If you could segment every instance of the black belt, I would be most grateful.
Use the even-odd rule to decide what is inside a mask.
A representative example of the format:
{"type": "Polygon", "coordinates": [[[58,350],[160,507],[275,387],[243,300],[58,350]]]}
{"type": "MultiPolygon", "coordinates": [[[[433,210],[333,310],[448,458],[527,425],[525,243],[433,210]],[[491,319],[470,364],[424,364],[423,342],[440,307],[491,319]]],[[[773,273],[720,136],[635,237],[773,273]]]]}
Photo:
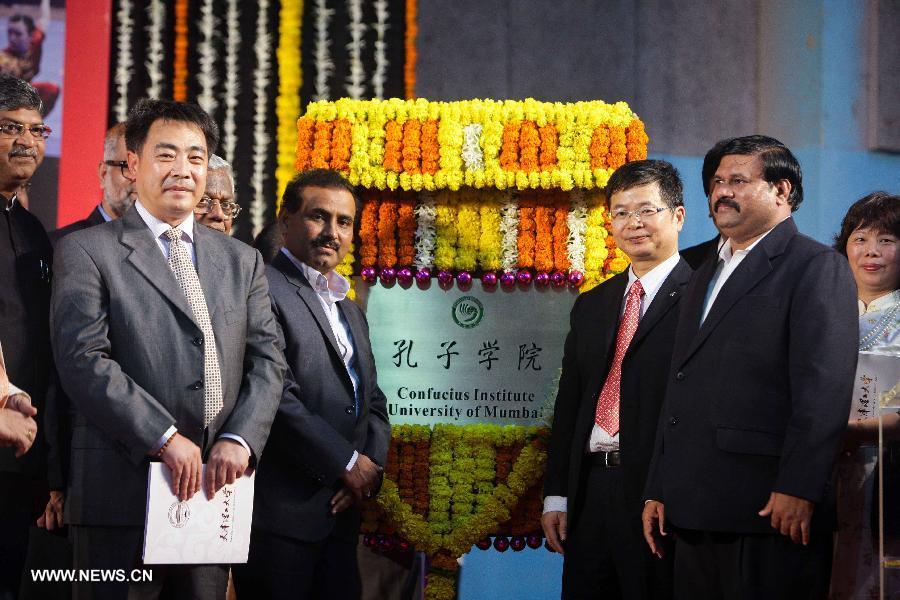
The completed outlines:
{"type": "Polygon", "coordinates": [[[617,467],[621,465],[620,451],[605,452],[604,451],[592,452],[588,454],[590,464],[593,466],[601,466],[606,468],[617,467]]]}

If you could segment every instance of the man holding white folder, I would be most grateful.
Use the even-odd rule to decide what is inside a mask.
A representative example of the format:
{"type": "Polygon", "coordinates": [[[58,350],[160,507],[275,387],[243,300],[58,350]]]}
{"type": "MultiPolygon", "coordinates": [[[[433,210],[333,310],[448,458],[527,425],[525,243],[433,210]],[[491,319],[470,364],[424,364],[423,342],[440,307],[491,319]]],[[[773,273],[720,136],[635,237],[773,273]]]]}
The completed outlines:
{"type": "MultiPolygon", "coordinates": [[[[134,177],[138,201],[121,219],[71,234],[58,242],[51,315],[54,352],[62,381],[74,409],[71,480],[65,515],[71,526],[75,569],[122,569],[127,576],[140,565],[149,461],[157,456],[172,470],[172,492],[185,502],[203,487],[208,497],[243,474],[262,452],[281,394],[284,368],[269,300],[263,262],[258,252],[238,241],[194,224],[193,211],[205,188],[207,164],[219,138],[215,123],[197,105],[145,99],[131,109],[125,132],[130,174],[134,177]],[[205,477],[200,476],[203,461],[207,464],[205,477]]],[[[227,565],[181,566],[154,568],[153,582],[80,582],[75,585],[75,598],[155,598],[165,591],[167,597],[224,598],[227,581],[227,565]]]]}

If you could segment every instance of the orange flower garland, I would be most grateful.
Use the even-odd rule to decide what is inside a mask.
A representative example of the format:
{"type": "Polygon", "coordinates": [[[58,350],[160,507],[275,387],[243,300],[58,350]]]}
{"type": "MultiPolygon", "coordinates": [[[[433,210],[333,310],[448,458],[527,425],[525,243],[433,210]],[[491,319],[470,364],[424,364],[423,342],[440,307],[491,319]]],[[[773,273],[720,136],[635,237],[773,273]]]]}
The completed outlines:
{"type": "Polygon", "coordinates": [[[297,125],[298,136],[297,157],[295,165],[297,171],[301,172],[309,168],[311,161],[311,154],[313,150],[314,137],[316,126],[316,121],[308,117],[303,117],[298,120],[297,125]]]}
{"type": "Polygon", "coordinates": [[[538,170],[538,156],[540,147],[541,138],[534,121],[522,121],[519,137],[519,146],[520,150],[519,161],[519,166],[522,171],[530,172],[538,170]]]}
{"type": "Polygon", "coordinates": [[[627,140],[624,127],[613,126],[609,128],[610,134],[610,147],[607,159],[609,168],[616,169],[625,164],[627,157],[627,148],[626,144],[627,140]]]}
{"type": "Polygon", "coordinates": [[[540,204],[534,208],[535,234],[535,253],[534,266],[537,271],[552,271],[554,264],[553,231],[553,221],[555,210],[552,205],[540,204]]]}
{"type": "Polygon", "coordinates": [[[609,127],[602,125],[594,130],[590,146],[591,168],[596,169],[605,168],[607,165],[607,157],[610,147],[610,140],[609,127]]]}
{"type": "Polygon", "coordinates": [[[188,95],[187,83],[188,73],[188,4],[188,0],[176,0],[174,8],[175,19],[174,28],[175,37],[174,41],[173,78],[173,100],[181,102],[187,101],[188,95]]]}
{"type": "Polygon", "coordinates": [[[361,267],[374,267],[377,262],[377,244],[378,240],[377,233],[377,220],[379,208],[378,197],[377,193],[369,191],[363,195],[363,208],[360,217],[360,225],[359,229],[360,247],[359,254],[361,267]]]}
{"type": "Polygon", "coordinates": [[[416,119],[408,119],[403,127],[402,148],[402,163],[403,171],[412,174],[421,173],[421,150],[420,146],[421,138],[421,122],[416,119]]]}
{"type": "Polygon", "coordinates": [[[311,154],[311,168],[329,169],[331,153],[331,133],[334,125],[333,121],[317,121],[314,137],[314,143],[313,150],[311,154]]]}
{"type": "Polygon", "coordinates": [[[530,194],[521,194],[519,202],[519,231],[517,243],[518,247],[518,256],[519,260],[518,265],[521,268],[530,268],[534,266],[535,262],[535,202],[534,197],[530,194]]]}
{"type": "Polygon", "coordinates": [[[339,119],[334,121],[334,126],[331,137],[332,143],[331,169],[343,171],[348,170],[351,151],[351,125],[349,121],[345,119],[339,119]]]}
{"type": "Polygon", "coordinates": [[[422,173],[433,174],[437,172],[439,165],[440,154],[439,156],[440,146],[438,136],[438,126],[439,124],[437,120],[427,120],[422,124],[421,133],[421,169],[422,173]]]}
{"type": "Polygon", "coordinates": [[[556,194],[555,218],[552,233],[553,244],[554,266],[556,270],[565,271],[570,268],[570,264],[568,256],[568,244],[569,230],[567,220],[570,208],[570,203],[566,194],[556,194]]]}
{"type": "Polygon", "coordinates": [[[397,261],[400,266],[412,266],[415,254],[415,234],[417,225],[414,213],[415,199],[405,194],[401,199],[399,204],[397,225],[398,231],[398,256],[397,261]]]}
{"type": "Polygon", "coordinates": [[[502,145],[499,160],[501,167],[508,171],[513,171],[517,169],[519,165],[519,142],[521,123],[517,121],[504,124],[502,139],[502,145]]]}
{"type": "Polygon", "coordinates": [[[417,0],[406,0],[405,23],[406,27],[404,39],[405,47],[405,63],[404,67],[405,97],[408,99],[415,99],[415,83],[416,81],[415,70],[417,59],[416,41],[417,31],[417,0]]]}
{"type": "Polygon", "coordinates": [[[397,246],[395,233],[397,221],[399,202],[393,198],[383,197],[378,208],[378,223],[377,227],[378,247],[378,258],[377,262],[378,266],[383,268],[388,267],[392,268],[396,266],[397,262],[397,246]]]}
{"type": "Polygon", "coordinates": [[[543,171],[551,170],[556,167],[557,163],[558,133],[556,127],[552,124],[548,124],[539,128],[540,138],[540,166],[543,171]]]}
{"type": "Polygon", "coordinates": [[[647,145],[650,139],[646,134],[644,125],[640,119],[635,119],[628,126],[626,135],[627,141],[627,155],[628,161],[643,160],[647,158],[647,145]]]}
{"type": "Polygon", "coordinates": [[[397,120],[391,120],[386,123],[385,132],[384,159],[382,163],[385,170],[398,173],[402,171],[402,167],[401,162],[403,158],[402,152],[403,146],[403,127],[397,120]]]}

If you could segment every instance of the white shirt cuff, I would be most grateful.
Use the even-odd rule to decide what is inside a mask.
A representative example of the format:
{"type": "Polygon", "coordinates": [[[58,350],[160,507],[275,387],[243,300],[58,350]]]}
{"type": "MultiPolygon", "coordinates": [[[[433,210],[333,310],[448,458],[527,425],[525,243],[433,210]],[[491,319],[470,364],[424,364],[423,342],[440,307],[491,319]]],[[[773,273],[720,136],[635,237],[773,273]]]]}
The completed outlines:
{"type": "Polygon", "coordinates": [[[148,453],[155,456],[163,446],[171,437],[177,433],[177,429],[173,424],[157,441],[155,445],[150,449],[152,450],[148,453]]]}
{"type": "Polygon", "coordinates": [[[567,497],[559,496],[548,496],[544,498],[543,513],[552,512],[567,512],[567,497]]]}
{"type": "Polygon", "coordinates": [[[243,438],[236,434],[228,433],[223,433],[219,435],[219,439],[225,438],[233,440],[239,443],[247,452],[248,456],[252,457],[252,452],[249,446],[243,438]]]}
{"type": "Polygon", "coordinates": [[[359,454],[355,449],[351,458],[346,467],[346,471],[350,472],[358,460],[359,454]]]}
{"type": "Polygon", "coordinates": [[[31,398],[29,394],[16,386],[11,382],[10,382],[8,386],[8,396],[11,398],[18,395],[24,396],[29,402],[31,402],[31,398]]]}

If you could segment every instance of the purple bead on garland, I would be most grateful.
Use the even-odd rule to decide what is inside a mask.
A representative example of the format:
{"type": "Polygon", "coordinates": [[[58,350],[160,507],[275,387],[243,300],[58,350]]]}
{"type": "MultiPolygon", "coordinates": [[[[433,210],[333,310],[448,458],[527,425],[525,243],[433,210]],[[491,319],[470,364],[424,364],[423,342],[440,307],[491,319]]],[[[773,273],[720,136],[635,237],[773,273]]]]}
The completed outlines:
{"type": "Polygon", "coordinates": [[[550,276],[553,287],[561,287],[566,285],[567,278],[565,273],[561,271],[556,271],[550,276]]]}
{"type": "Polygon", "coordinates": [[[508,549],[510,545],[509,541],[506,537],[502,536],[497,536],[494,541],[493,545],[496,550],[500,552],[504,552],[508,549]]]}
{"type": "Polygon", "coordinates": [[[425,285],[428,284],[431,278],[431,271],[427,267],[421,269],[416,272],[415,277],[416,281],[421,285],[425,285]]]}
{"type": "Polygon", "coordinates": [[[445,285],[449,285],[453,280],[453,276],[451,272],[447,270],[441,270],[438,274],[438,280],[440,284],[445,285]]]}
{"type": "Polygon", "coordinates": [[[513,272],[505,271],[500,277],[500,283],[502,287],[507,289],[512,288],[515,284],[516,280],[516,276],[513,272]]]}
{"type": "Polygon", "coordinates": [[[494,288],[498,282],[498,278],[496,273],[492,271],[487,271],[482,275],[481,280],[484,287],[489,288],[494,288]]]}
{"type": "Polygon", "coordinates": [[[399,283],[403,285],[407,285],[412,282],[413,276],[411,269],[405,267],[400,269],[396,272],[396,276],[399,283]]]}
{"type": "Polygon", "coordinates": [[[361,272],[361,276],[364,281],[371,284],[376,282],[377,278],[377,273],[375,267],[364,267],[361,272]]]}
{"type": "Polygon", "coordinates": [[[381,269],[380,276],[381,281],[383,285],[387,285],[391,284],[395,281],[396,273],[395,269],[388,267],[381,269]]]}
{"type": "Polygon", "coordinates": [[[526,286],[530,284],[532,280],[532,275],[530,271],[526,270],[522,270],[517,273],[516,278],[519,283],[526,286]]]}
{"type": "Polygon", "coordinates": [[[584,274],[577,270],[569,271],[568,277],[568,281],[571,286],[575,288],[579,287],[583,284],[584,280],[584,274]]]}
{"type": "Polygon", "coordinates": [[[456,280],[460,285],[465,286],[470,285],[472,281],[472,275],[467,271],[460,271],[456,276],[456,280]]]}
{"type": "Polygon", "coordinates": [[[526,546],[526,539],[522,536],[514,536],[510,542],[510,546],[514,552],[519,552],[523,550],[526,546]]]}

